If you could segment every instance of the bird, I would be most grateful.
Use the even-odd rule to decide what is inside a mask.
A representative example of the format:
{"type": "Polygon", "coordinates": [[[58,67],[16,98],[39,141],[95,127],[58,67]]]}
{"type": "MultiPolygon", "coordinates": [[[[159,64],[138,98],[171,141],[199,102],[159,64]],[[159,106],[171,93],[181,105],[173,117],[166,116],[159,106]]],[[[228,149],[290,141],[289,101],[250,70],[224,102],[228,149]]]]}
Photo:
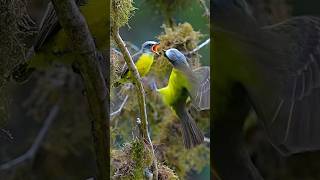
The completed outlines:
{"type": "MultiPolygon", "coordinates": [[[[26,61],[16,66],[11,73],[11,78],[16,82],[22,83],[27,81],[33,72],[37,69],[45,68],[53,61],[58,61],[72,64],[76,57],[74,53],[72,53],[72,45],[69,40],[69,39],[59,24],[58,18],[53,6],[52,2],[49,1],[40,23],[38,27],[38,32],[26,56],[26,61]]],[[[76,2],[79,7],[81,12],[85,18],[91,33],[95,41],[96,48],[100,51],[106,49],[109,36],[106,30],[107,26],[105,19],[107,16],[105,9],[107,2],[98,0],[76,0],[76,2]]],[[[101,53],[97,53],[98,59],[103,59],[101,53]]],[[[106,64],[102,60],[100,64],[106,64]]]]}
{"type": "Polygon", "coordinates": [[[175,113],[181,121],[181,128],[184,146],[188,149],[192,148],[200,144],[204,141],[204,136],[200,129],[192,118],[187,109],[187,102],[190,97],[194,106],[201,110],[205,110],[210,108],[210,103],[209,99],[210,87],[209,81],[210,73],[210,68],[204,66],[197,69],[193,71],[189,65],[186,58],[183,53],[178,50],[174,48],[171,48],[167,50],[166,49],[164,55],[168,61],[172,64],[173,68],[170,75],[167,86],[162,88],[158,89],[155,82],[152,83],[152,89],[155,89],[160,95],[165,105],[169,106],[175,113]]]}
{"type": "MultiPolygon", "coordinates": [[[[160,45],[158,42],[152,41],[147,41],[143,43],[140,50],[132,56],[133,61],[135,64],[140,75],[140,77],[143,77],[149,72],[154,61],[154,56],[155,54],[159,54],[158,51],[160,45]]],[[[115,87],[119,86],[119,85],[129,81],[127,80],[131,78],[131,73],[129,70],[127,65],[125,63],[121,70],[120,76],[120,80],[116,81],[114,84],[115,87]]]]}
{"type": "Polygon", "coordinates": [[[213,113],[211,117],[212,127],[212,146],[213,152],[211,161],[220,178],[226,180],[240,179],[249,180],[259,180],[263,178],[252,162],[245,145],[242,127],[249,112],[252,108],[257,115],[258,121],[263,127],[270,143],[281,154],[285,156],[308,151],[315,151],[320,149],[320,65],[320,18],[311,16],[292,17],[282,22],[272,25],[260,27],[248,9],[248,5],[245,0],[211,0],[213,16],[211,20],[213,27],[212,35],[214,40],[212,48],[213,53],[212,60],[213,75],[211,81],[213,85],[211,98],[213,113]]]}

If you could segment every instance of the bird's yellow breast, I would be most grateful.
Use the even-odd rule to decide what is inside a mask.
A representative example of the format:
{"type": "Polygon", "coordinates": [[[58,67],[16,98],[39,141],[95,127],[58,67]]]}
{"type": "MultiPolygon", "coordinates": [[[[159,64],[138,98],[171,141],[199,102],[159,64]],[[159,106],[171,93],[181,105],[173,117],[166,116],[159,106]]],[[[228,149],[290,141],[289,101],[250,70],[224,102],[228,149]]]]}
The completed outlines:
{"type": "MultiPolygon", "coordinates": [[[[149,72],[154,60],[154,56],[152,54],[144,53],[139,57],[139,58],[135,64],[139,73],[141,77],[143,77],[149,72]]],[[[131,76],[131,72],[129,72],[129,76],[131,76]]]]}
{"type": "Polygon", "coordinates": [[[165,104],[171,106],[180,100],[186,100],[187,98],[187,96],[185,94],[188,88],[189,84],[187,79],[185,75],[178,70],[177,69],[173,69],[170,75],[168,85],[165,87],[158,90],[165,104]]]}

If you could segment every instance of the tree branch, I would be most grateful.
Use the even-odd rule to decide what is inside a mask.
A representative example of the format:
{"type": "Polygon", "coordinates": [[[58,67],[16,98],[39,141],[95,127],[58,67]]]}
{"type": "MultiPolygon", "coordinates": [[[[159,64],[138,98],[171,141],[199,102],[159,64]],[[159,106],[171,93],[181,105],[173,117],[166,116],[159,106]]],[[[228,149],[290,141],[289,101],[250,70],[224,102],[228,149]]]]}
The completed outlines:
{"type": "Polygon", "coordinates": [[[210,38],[208,38],[208,39],[196,47],[196,48],[189,52],[185,53],[186,56],[191,55],[195,53],[205,46],[209,44],[210,42],[210,38]]]}
{"type": "Polygon", "coordinates": [[[210,18],[210,11],[206,4],[205,0],[199,0],[199,1],[205,12],[204,15],[208,18],[210,18]]]}
{"type": "Polygon", "coordinates": [[[124,59],[128,67],[131,72],[133,81],[136,87],[136,91],[138,96],[138,100],[140,112],[141,122],[141,127],[140,131],[143,139],[147,140],[149,144],[153,154],[153,161],[154,171],[155,177],[153,178],[157,179],[158,177],[157,161],[155,155],[153,145],[150,137],[148,131],[148,126],[147,128],[148,123],[147,119],[146,104],[145,93],[139,72],[138,71],[126,46],[119,33],[119,29],[117,26],[113,25],[111,29],[111,34],[117,45],[124,57],[124,59]]]}
{"type": "Polygon", "coordinates": [[[74,62],[79,66],[79,70],[87,93],[87,97],[92,121],[92,133],[96,155],[97,171],[97,180],[105,180],[110,178],[109,174],[110,170],[109,165],[109,139],[107,134],[109,134],[108,121],[109,116],[108,91],[99,63],[98,54],[95,48],[95,44],[84,18],[80,12],[74,0],[52,0],[55,9],[59,20],[60,24],[71,41],[71,44],[73,44],[74,52],[78,53],[79,58],[74,62]]]}
{"type": "Polygon", "coordinates": [[[140,48],[134,44],[128,41],[126,43],[125,41],[126,47],[129,47],[137,52],[141,49],[140,48]]]}
{"type": "Polygon", "coordinates": [[[6,170],[11,168],[27,160],[28,160],[32,159],[38,150],[46,135],[50,126],[55,118],[57,117],[59,110],[59,106],[57,105],[55,105],[50,111],[46,119],[45,120],[43,125],[33,143],[29,150],[24,153],[24,154],[20,156],[1,165],[0,166],[0,170],[6,170]]]}
{"type": "Polygon", "coordinates": [[[136,67],[124,42],[119,34],[119,30],[117,27],[113,26],[111,30],[111,31],[113,38],[116,42],[120,50],[123,55],[127,65],[132,74],[132,79],[136,87],[136,90],[138,97],[140,112],[140,114],[142,122],[142,134],[145,139],[147,136],[147,117],[146,106],[145,93],[141,79],[140,75],[136,67]]]}
{"type": "Polygon", "coordinates": [[[128,97],[128,96],[127,94],[120,106],[119,109],[118,109],[115,111],[111,113],[110,112],[110,117],[112,117],[118,115],[122,110],[127,101],[128,97]]]}
{"type": "Polygon", "coordinates": [[[204,142],[208,143],[209,145],[210,143],[210,138],[204,137],[204,142]]]}
{"type": "Polygon", "coordinates": [[[9,130],[8,130],[1,128],[0,127],[0,132],[1,132],[6,135],[3,135],[9,139],[9,140],[13,140],[13,137],[9,130]]]}

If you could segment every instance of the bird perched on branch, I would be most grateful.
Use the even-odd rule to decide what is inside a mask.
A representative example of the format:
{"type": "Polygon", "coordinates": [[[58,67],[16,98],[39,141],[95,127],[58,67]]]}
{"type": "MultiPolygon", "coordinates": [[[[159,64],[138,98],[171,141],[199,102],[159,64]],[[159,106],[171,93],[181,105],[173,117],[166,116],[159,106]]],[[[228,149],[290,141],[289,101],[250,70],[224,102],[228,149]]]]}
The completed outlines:
{"type": "MultiPolygon", "coordinates": [[[[76,57],[75,53],[72,53],[73,46],[70,42],[69,38],[61,28],[55,11],[52,3],[50,1],[47,5],[45,12],[41,21],[39,25],[38,33],[35,38],[32,46],[27,54],[27,60],[23,63],[16,66],[12,71],[12,79],[18,82],[23,82],[27,80],[36,68],[41,68],[45,67],[53,61],[59,61],[65,63],[72,63],[76,57]]],[[[97,50],[102,50],[106,48],[109,36],[106,29],[107,29],[106,18],[108,15],[105,9],[107,6],[106,1],[94,0],[76,0],[77,5],[80,6],[80,10],[84,17],[88,25],[90,31],[95,40],[97,50]]],[[[100,52],[97,56],[101,56],[100,52]]]]}
{"type": "Polygon", "coordinates": [[[157,88],[155,82],[154,83],[152,88],[156,90],[160,95],[167,106],[170,106],[175,113],[179,118],[181,120],[183,141],[186,148],[189,149],[195,146],[200,144],[204,141],[204,137],[201,131],[196,124],[188,112],[187,107],[187,101],[191,96],[192,103],[200,110],[210,109],[209,95],[210,91],[210,67],[201,67],[193,71],[190,67],[185,57],[179,50],[172,48],[164,52],[165,56],[169,61],[172,64],[173,68],[169,78],[168,85],[160,89],[157,88]]]}
{"type": "MultiPolygon", "coordinates": [[[[154,41],[147,41],[142,44],[141,48],[137,53],[132,56],[133,62],[134,62],[141,77],[144,77],[150,70],[152,63],[153,65],[154,59],[154,55],[157,54],[158,54],[159,43],[154,41]]],[[[125,63],[120,73],[121,79],[113,84],[115,85],[113,86],[117,86],[128,81],[131,77],[131,73],[129,70],[127,65],[125,63]]]]}
{"type": "Polygon", "coordinates": [[[214,41],[213,46],[213,93],[212,100],[214,113],[213,114],[213,164],[221,178],[225,180],[241,179],[248,180],[263,179],[251,161],[244,145],[244,139],[242,131],[244,121],[252,107],[255,111],[269,138],[271,144],[281,153],[285,155],[320,149],[320,25],[320,19],[316,17],[297,17],[289,19],[281,23],[265,27],[259,27],[248,10],[248,6],[244,0],[211,0],[213,16],[212,20],[214,41]]]}

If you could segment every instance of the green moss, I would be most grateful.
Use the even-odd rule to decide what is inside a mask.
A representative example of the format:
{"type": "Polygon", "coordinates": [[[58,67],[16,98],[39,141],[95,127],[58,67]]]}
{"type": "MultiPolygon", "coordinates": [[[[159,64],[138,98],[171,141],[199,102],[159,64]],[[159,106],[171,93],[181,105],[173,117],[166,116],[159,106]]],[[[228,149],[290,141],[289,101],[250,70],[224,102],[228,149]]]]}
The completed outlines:
{"type": "Polygon", "coordinates": [[[178,176],[176,175],[174,171],[167,166],[163,164],[159,164],[158,167],[159,180],[179,180],[178,176]]]}
{"type": "Polygon", "coordinates": [[[144,177],[144,169],[151,166],[151,165],[153,161],[151,152],[147,145],[143,142],[139,140],[135,140],[130,143],[126,143],[121,149],[117,150],[113,150],[111,151],[112,171],[113,177],[116,179],[143,179],[144,177]]]}
{"type": "MultiPolygon", "coordinates": [[[[163,121],[157,124],[153,129],[156,130],[157,137],[153,138],[159,140],[154,144],[159,144],[156,149],[158,150],[158,161],[165,162],[168,167],[172,168],[179,177],[184,177],[190,170],[194,170],[199,172],[209,163],[210,155],[210,149],[204,144],[188,150],[184,146],[182,142],[181,131],[181,125],[179,121],[176,116],[172,113],[163,113],[163,121]]],[[[208,117],[205,119],[201,119],[201,124],[198,120],[197,124],[209,127],[208,117]]]]}
{"type": "Polygon", "coordinates": [[[143,179],[143,170],[144,168],[143,163],[143,159],[144,153],[143,155],[144,149],[144,144],[139,141],[134,141],[132,144],[132,158],[135,163],[134,176],[137,179],[143,179]]]}
{"type": "MultiPolygon", "coordinates": [[[[200,39],[203,35],[198,31],[195,31],[192,26],[192,25],[186,22],[173,27],[168,27],[165,25],[163,25],[164,32],[158,36],[158,38],[160,42],[160,50],[164,49],[165,50],[171,48],[175,48],[180,50],[180,51],[185,53],[191,51],[195,48],[196,48],[200,41],[200,39]]],[[[171,71],[171,67],[170,63],[166,60],[164,56],[159,56],[153,67],[152,72],[155,72],[157,75],[162,74],[167,74],[171,71]]],[[[188,58],[189,63],[191,64],[192,68],[196,68],[200,66],[200,65],[199,61],[200,57],[198,54],[194,54],[189,57],[188,58]]]]}
{"type": "Polygon", "coordinates": [[[110,8],[111,18],[112,24],[119,28],[127,24],[129,20],[132,16],[133,11],[134,13],[135,8],[133,5],[133,0],[112,0],[111,9],[110,8]]]}

